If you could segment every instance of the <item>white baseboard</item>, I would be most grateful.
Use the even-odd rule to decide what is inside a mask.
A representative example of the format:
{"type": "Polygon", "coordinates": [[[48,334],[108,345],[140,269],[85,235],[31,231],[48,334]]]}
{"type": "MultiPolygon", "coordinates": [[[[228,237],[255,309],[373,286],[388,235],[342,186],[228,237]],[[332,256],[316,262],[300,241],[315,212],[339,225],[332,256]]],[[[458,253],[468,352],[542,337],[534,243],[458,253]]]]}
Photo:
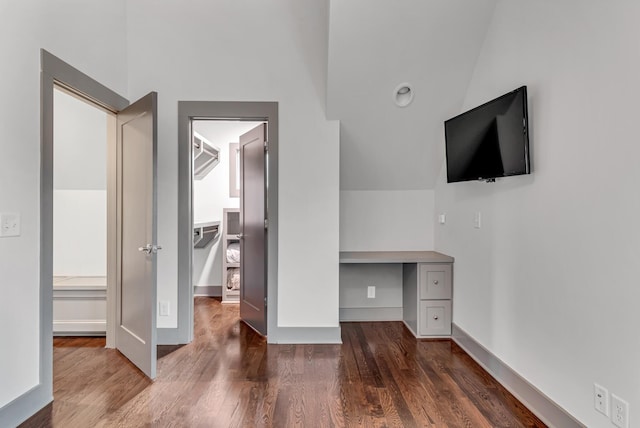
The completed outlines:
{"type": "Polygon", "coordinates": [[[585,426],[511,368],[453,322],[452,327],[452,340],[458,345],[493,377],[549,427],[568,428],[584,428],[585,426]]]}
{"type": "Polygon", "coordinates": [[[339,308],[339,318],[340,322],[345,322],[360,321],[364,322],[371,321],[402,321],[403,316],[402,307],[373,307],[371,308],[339,308]]]}
{"type": "Polygon", "coordinates": [[[53,320],[53,332],[54,336],[59,335],[106,335],[106,320],[53,320]]]}

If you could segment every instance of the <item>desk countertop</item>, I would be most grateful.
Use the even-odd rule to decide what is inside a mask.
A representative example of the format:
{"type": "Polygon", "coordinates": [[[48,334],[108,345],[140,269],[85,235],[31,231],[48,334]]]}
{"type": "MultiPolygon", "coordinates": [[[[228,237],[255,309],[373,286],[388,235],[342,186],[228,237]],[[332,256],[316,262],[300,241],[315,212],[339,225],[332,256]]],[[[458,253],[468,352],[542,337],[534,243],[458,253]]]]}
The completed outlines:
{"type": "Polygon", "coordinates": [[[428,263],[453,263],[455,258],[433,251],[367,251],[365,252],[340,252],[340,263],[428,263]]]}

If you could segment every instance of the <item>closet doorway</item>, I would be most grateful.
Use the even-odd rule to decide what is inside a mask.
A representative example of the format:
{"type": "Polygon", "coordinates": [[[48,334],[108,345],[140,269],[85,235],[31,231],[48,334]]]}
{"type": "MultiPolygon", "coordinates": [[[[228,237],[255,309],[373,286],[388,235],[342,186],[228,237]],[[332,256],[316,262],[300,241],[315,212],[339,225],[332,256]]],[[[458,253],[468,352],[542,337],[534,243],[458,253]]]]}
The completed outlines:
{"type": "Polygon", "coordinates": [[[178,272],[180,284],[178,296],[178,340],[182,343],[189,343],[193,337],[193,300],[195,295],[220,296],[223,303],[238,304],[242,321],[262,335],[272,335],[276,312],[277,274],[277,103],[260,102],[179,102],[179,205],[178,272]]]}
{"type": "Polygon", "coordinates": [[[253,121],[193,120],[192,125],[193,157],[194,157],[193,186],[193,269],[192,275],[195,296],[220,297],[223,304],[240,304],[240,277],[244,267],[241,263],[241,241],[244,237],[241,228],[240,198],[242,181],[241,153],[239,144],[240,136],[266,123],[253,121]]]}
{"type": "MultiPolygon", "coordinates": [[[[108,272],[107,253],[107,214],[108,148],[115,147],[116,115],[60,86],[55,86],[54,90],[53,217],[53,336],[107,336],[107,278],[113,284],[112,272],[108,272]]],[[[112,337],[108,337],[108,344],[112,342],[112,337]]]]}
{"type": "MultiPolygon", "coordinates": [[[[95,334],[104,327],[108,347],[114,347],[152,380],[156,376],[156,290],[157,242],[156,221],[157,167],[157,94],[152,92],[131,104],[119,95],[48,52],[41,49],[41,99],[40,286],[40,367],[40,389],[43,403],[50,399],[53,384],[52,363],[53,355],[52,336],[55,329],[79,335],[81,326],[94,325],[84,334],[95,334]],[[54,324],[54,275],[58,284],[77,289],[59,291],[82,292],[84,298],[91,287],[103,289],[105,313],[93,319],[83,319],[54,324]],[[71,110],[87,109],[98,116],[96,129],[104,126],[105,135],[81,135],[72,138],[86,140],[94,137],[107,143],[93,145],[83,140],[80,150],[75,144],[64,149],[65,141],[55,138],[56,116],[65,116],[64,111],[57,112],[61,100],[69,103],[71,110]],[[76,259],[87,255],[81,253],[97,252],[99,257],[83,259],[79,267],[76,259]],[[90,177],[86,176],[92,168],[102,171],[90,177]],[[70,260],[59,259],[63,254],[75,254],[70,260]],[[64,222],[54,225],[54,217],[64,222]],[[106,218],[106,224],[102,224],[97,218],[106,218]],[[88,152],[89,158],[83,158],[82,152],[88,152]],[[77,290],[78,281],[85,289],[77,290]]],[[[82,115],[76,111],[67,118],[75,132],[84,125],[82,115]]],[[[81,312],[79,318],[92,318],[81,312]]]]}

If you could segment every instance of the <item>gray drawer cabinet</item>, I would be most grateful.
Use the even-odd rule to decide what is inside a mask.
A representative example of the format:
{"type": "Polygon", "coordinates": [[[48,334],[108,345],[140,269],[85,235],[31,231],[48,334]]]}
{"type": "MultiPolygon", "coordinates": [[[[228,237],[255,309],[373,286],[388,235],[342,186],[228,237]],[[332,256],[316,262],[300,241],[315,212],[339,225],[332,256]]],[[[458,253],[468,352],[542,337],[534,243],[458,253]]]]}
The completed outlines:
{"type": "Polygon", "coordinates": [[[403,321],[417,338],[449,337],[451,333],[452,311],[452,263],[403,263],[403,321]]]}

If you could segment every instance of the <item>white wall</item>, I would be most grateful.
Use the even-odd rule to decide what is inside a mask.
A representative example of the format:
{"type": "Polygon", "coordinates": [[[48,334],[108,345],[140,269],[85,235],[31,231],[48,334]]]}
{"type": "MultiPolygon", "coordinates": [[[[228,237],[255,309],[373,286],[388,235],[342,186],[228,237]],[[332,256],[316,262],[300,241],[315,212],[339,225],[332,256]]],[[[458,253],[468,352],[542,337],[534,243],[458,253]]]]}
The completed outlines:
{"type": "Polygon", "coordinates": [[[54,201],[53,272],[54,276],[106,276],[107,233],[106,229],[107,125],[107,113],[60,90],[54,90],[54,201]]]}
{"type": "MultiPolygon", "coordinates": [[[[213,145],[220,150],[220,163],[205,177],[201,180],[194,180],[193,195],[193,214],[195,223],[215,221],[220,221],[220,229],[223,234],[223,208],[239,208],[239,197],[229,197],[229,163],[230,159],[229,144],[233,142],[237,143],[239,136],[252,129],[262,122],[216,121],[194,121],[193,129],[204,137],[213,145]]],[[[208,246],[202,249],[196,248],[193,253],[193,285],[200,286],[222,286],[222,240],[217,238],[208,246]]]]}
{"type": "Polygon", "coordinates": [[[412,190],[408,191],[340,191],[340,251],[388,251],[433,250],[434,244],[434,190],[412,190]]]}
{"type": "MultiPolygon", "coordinates": [[[[171,307],[177,307],[177,100],[248,101],[277,101],[279,105],[279,234],[278,326],[338,327],[338,307],[339,137],[337,124],[325,120],[324,106],[326,75],[328,6],[326,1],[294,0],[236,2],[232,0],[183,2],[175,0],[163,2],[144,0],[127,3],[129,86],[132,99],[154,90],[159,92],[159,202],[159,243],[164,246],[158,260],[158,299],[171,301],[171,307]]],[[[169,317],[158,318],[158,327],[176,327],[176,313],[169,317]]]]}
{"type": "MultiPolygon", "coordinates": [[[[434,214],[435,194],[433,190],[379,191],[352,191],[342,190],[340,194],[340,251],[393,251],[434,250],[434,214]]],[[[339,271],[341,320],[397,320],[401,318],[402,308],[402,272],[398,265],[388,265],[341,265],[339,271]],[[367,298],[367,286],[376,286],[376,298],[367,298]]]]}
{"type": "Polygon", "coordinates": [[[106,190],[107,166],[107,116],[106,112],[58,89],[54,89],[54,189],[99,189],[106,190]]]}
{"type": "Polygon", "coordinates": [[[54,276],[106,276],[107,254],[107,234],[106,230],[107,216],[107,201],[106,190],[54,190],[54,211],[53,272],[54,276]]]}
{"type": "Polygon", "coordinates": [[[52,2],[45,0],[29,0],[17,2],[0,2],[0,73],[3,77],[0,81],[0,113],[3,117],[0,128],[0,211],[21,212],[21,237],[0,239],[0,315],[0,344],[12,352],[0,352],[0,408],[38,384],[39,373],[39,211],[40,131],[39,127],[40,107],[40,48],[44,48],[123,95],[127,93],[126,74],[124,0],[100,0],[89,3],[70,0],[52,2]]]}
{"type": "Polygon", "coordinates": [[[529,91],[533,175],[502,179],[494,184],[474,183],[445,184],[444,168],[436,190],[436,212],[448,212],[447,225],[436,229],[436,249],[455,257],[454,322],[588,427],[613,425],[593,408],[593,382],[597,382],[631,403],[631,426],[638,426],[640,403],[640,342],[637,338],[640,265],[637,261],[640,250],[640,206],[638,195],[640,147],[637,143],[638,103],[640,96],[640,57],[638,52],[640,4],[627,1],[600,2],[503,0],[499,2],[463,106],[465,110],[526,83],[529,91]],[[483,229],[473,229],[474,211],[483,212],[483,229]]]}

